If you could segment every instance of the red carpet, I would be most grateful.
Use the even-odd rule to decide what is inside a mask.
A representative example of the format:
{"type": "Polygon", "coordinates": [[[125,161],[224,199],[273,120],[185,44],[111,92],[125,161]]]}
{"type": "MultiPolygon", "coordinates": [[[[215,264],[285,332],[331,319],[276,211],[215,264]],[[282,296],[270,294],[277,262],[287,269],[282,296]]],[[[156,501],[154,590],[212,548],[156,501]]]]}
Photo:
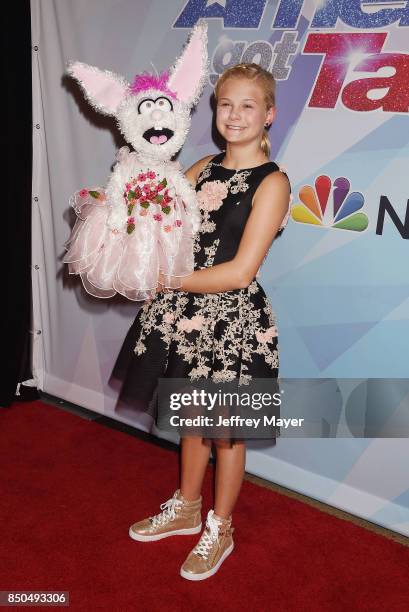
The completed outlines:
{"type": "MultiPolygon", "coordinates": [[[[70,590],[70,610],[145,611],[235,610],[270,611],[403,611],[409,607],[409,548],[348,522],[327,514],[301,502],[245,481],[233,518],[236,548],[216,575],[203,582],[189,582],[179,576],[179,567],[200,536],[181,536],[150,543],[137,543],[128,537],[129,525],[145,516],[159,512],[159,504],[169,498],[178,485],[178,458],[175,453],[37,401],[0,410],[1,452],[1,559],[0,590],[70,590]]],[[[212,468],[210,466],[205,481],[203,519],[211,506],[212,468]]]]}

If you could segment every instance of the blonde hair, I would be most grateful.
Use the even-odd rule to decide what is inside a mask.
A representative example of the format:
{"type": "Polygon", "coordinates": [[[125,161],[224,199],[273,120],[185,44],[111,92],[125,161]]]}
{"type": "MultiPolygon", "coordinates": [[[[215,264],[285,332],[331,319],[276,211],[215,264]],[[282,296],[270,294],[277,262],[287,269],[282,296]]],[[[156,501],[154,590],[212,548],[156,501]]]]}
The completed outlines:
{"type": "MultiPolygon", "coordinates": [[[[275,80],[272,74],[255,63],[239,63],[227,69],[221,74],[216,83],[214,90],[214,94],[217,101],[219,95],[220,89],[227,79],[232,78],[246,78],[250,80],[257,80],[263,89],[264,93],[264,97],[267,109],[275,106],[275,80]]],[[[261,142],[261,148],[266,156],[269,157],[271,149],[270,142],[267,129],[265,127],[261,142]]]]}

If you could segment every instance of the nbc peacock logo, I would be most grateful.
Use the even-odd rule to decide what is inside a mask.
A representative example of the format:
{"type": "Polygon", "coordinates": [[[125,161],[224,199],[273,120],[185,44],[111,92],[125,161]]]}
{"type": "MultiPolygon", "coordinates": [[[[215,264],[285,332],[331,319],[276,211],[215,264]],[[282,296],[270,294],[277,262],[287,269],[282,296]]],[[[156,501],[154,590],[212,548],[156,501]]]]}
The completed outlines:
{"type": "Polygon", "coordinates": [[[339,177],[332,182],[331,178],[325,175],[321,175],[315,179],[315,186],[305,185],[299,190],[299,198],[302,202],[292,206],[291,215],[292,219],[299,223],[359,232],[365,231],[368,226],[368,216],[363,212],[359,212],[363,207],[365,202],[363,194],[359,192],[350,192],[350,181],[344,177],[339,177]]]}

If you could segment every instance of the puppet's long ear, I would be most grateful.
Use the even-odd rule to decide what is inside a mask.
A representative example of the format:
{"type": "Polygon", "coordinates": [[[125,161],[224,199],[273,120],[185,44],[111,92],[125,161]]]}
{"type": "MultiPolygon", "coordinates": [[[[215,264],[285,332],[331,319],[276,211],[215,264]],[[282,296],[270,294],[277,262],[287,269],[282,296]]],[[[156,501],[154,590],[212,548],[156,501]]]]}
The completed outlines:
{"type": "Polygon", "coordinates": [[[188,42],[182,53],[171,70],[167,85],[169,89],[175,92],[179,100],[191,106],[197,103],[205,83],[208,73],[207,29],[207,23],[202,19],[193,29],[188,42]]]}
{"type": "Polygon", "coordinates": [[[96,67],[79,62],[69,62],[67,69],[67,73],[79,82],[84,92],[86,97],[93,107],[102,113],[108,115],[115,115],[118,107],[126,95],[129,85],[124,78],[109,71],[103,71],[96,67]]]}

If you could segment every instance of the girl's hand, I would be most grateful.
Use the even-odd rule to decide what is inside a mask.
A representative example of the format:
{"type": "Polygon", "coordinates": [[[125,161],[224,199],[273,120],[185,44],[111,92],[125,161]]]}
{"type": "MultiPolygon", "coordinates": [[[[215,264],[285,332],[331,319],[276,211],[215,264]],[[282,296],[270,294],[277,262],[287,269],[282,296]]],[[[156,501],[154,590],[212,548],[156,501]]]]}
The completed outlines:
{"type": "Polygon", "coordinates": [[[170,289],[165,287],[164,280],[164,276],[162,272],[159,272],[158,285],[156,290],[157,292],[158,293],[162,291],[165,293],[167,293],[172,290],[170,289]]]}
{"type": "Polygon", "coordinates": [[[165,288],[165,286],[160,283],[158,283],[158,285],[156,289],[156,293],[164,292],[165,293],[169,290],[165,288]]]}
{"type": "MultiPolygon", "coordinates": [[[[156,294],[157,294],[163,291],[165,293],[166,293],[171,290],[166,288],[165,287],[159,280],[155,292],[156,290],[156,294]]],[[[153,298],[148,298],[146,301],[150,303],[155,298],[151,297],[153,298]]]]}

